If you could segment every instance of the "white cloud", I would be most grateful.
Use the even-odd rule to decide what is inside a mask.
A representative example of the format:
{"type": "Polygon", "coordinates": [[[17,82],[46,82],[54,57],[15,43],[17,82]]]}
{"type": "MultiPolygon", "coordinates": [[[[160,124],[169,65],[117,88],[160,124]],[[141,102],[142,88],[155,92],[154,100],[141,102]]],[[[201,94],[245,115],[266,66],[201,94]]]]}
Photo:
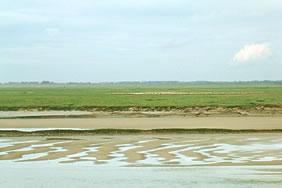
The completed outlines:
{"type": "Polygon", "coordinates": [[[246,45],[242,48],[234,55],[233,60],[235,62],[241,63],[246,62],[258,60],[268,57],[272,54],[271,50],[267,44],[263,43],[256,43],[252,44],[246,45]]]}

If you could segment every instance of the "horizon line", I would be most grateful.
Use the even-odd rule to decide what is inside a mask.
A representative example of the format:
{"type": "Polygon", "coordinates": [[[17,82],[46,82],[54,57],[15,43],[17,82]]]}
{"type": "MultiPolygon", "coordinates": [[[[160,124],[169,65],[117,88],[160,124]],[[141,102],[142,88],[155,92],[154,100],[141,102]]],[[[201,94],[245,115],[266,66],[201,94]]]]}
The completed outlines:
{"type": "Polygon", "coordinates": [[[205,80],[185,81],[178,81],[174,80],[160,81],[149,81],[151,80],[145,81],[111,81],[97,82],[77,81],[60,82],[54,81],[43,80],[41,81],[14,81],[4,82],[0,82],[1,85],[16,84],[31,84],[46,85],[51,84],[49,85],[55,84],[53,85],[60,84],[123,84],[138,83],[140,84],[145,83],[149,84],[160,83],[184,83],[182,84],[188,83],[186,84],[193,83],[282,83],[282,80],[244,80],[224,81],[213,81],[205,80]]]}

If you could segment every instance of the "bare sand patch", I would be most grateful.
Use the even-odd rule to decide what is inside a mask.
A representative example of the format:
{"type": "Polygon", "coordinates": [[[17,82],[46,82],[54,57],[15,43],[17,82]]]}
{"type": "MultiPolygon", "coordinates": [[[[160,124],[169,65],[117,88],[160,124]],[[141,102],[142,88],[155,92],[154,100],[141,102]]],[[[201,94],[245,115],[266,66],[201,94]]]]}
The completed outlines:
{"type": "Polygon", "coordinates": [[[0,119],[0,129],[11,128],[73,128],[96,129],[139,129],[143,130],[158,129],[199,129],[199,128],[216,129],[247,130],[245,129],[259,130],[282,129],[282,117],[173,117],[168,118],[162,117],[164,118],[66,118],[44,119],[0,119]]]}
{"type": "Polygon", "coordinates": [[[41,111],[33,110],[35,111],[29,110],[27,111],[0,111],[0,118],[16,118],[23,117],[21,118],[36,117],[47,117],[45,118],[57,116],[59,117],[78,116],[90,115],[93,113],[86,111],[56,111],[52,110],[48,111],[41,111]]]}

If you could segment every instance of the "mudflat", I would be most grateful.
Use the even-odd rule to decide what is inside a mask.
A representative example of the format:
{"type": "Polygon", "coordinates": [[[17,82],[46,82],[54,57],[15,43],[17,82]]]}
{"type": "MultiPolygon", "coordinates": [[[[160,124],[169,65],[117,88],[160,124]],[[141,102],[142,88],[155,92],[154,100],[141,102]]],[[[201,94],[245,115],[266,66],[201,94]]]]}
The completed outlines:
{"type": "Polygon", "coordinates": [[[282,165],[282,139],[280,134],[277,133],[261,134],[187,134],[183,135],[179,134],[166,134],[160,135],[156,134],[144,135],[106,135],[57,137],[53,136],[41,137],[2,137],[0,140],[0,164],[2,161],[19,162],[33,162],[38,161],[52,163],[59,163],[61,164],[87,162],[90,166],[102,164],[116,166],[185,166],[241,166],[282,165]]]}
{"type": "Polygon", "coordinates": [[[112,118],[51,118],[29,119],[0,119],[0,129],[13,128],[71,128],[94,129],[139,129],[143,130],[158,129],[198,129],[202,128],[213,129],[246,130],[275,130],[282,129],[282,117],[171,117],[149,118],[130,118],[122,117],[112,118]]]}

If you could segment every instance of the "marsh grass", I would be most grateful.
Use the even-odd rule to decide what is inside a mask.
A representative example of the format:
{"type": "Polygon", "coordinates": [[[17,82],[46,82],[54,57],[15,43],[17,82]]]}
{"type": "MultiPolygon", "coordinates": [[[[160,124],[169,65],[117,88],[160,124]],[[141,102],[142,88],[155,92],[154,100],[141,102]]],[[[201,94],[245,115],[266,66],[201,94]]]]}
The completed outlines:
{"type": "Polygon", "coordinates": [[[229,107],[252,108],[258,106],[282,106],[282,84],[242,84],[223,83],[219,84],[144,84],[101,84],[97,85],[93,84],[85,85],[74,84],[74,85],[69,84],[65,85],[61,84],[49,85],[4,85],[0,86],[0,110],[25,110],[29,109],[46,110],[88,110],[95,109],[108,111],[123,110],[127,110],[132,107],[150,110],[160,110],[183,109],[190,107],[229,107]]]}

